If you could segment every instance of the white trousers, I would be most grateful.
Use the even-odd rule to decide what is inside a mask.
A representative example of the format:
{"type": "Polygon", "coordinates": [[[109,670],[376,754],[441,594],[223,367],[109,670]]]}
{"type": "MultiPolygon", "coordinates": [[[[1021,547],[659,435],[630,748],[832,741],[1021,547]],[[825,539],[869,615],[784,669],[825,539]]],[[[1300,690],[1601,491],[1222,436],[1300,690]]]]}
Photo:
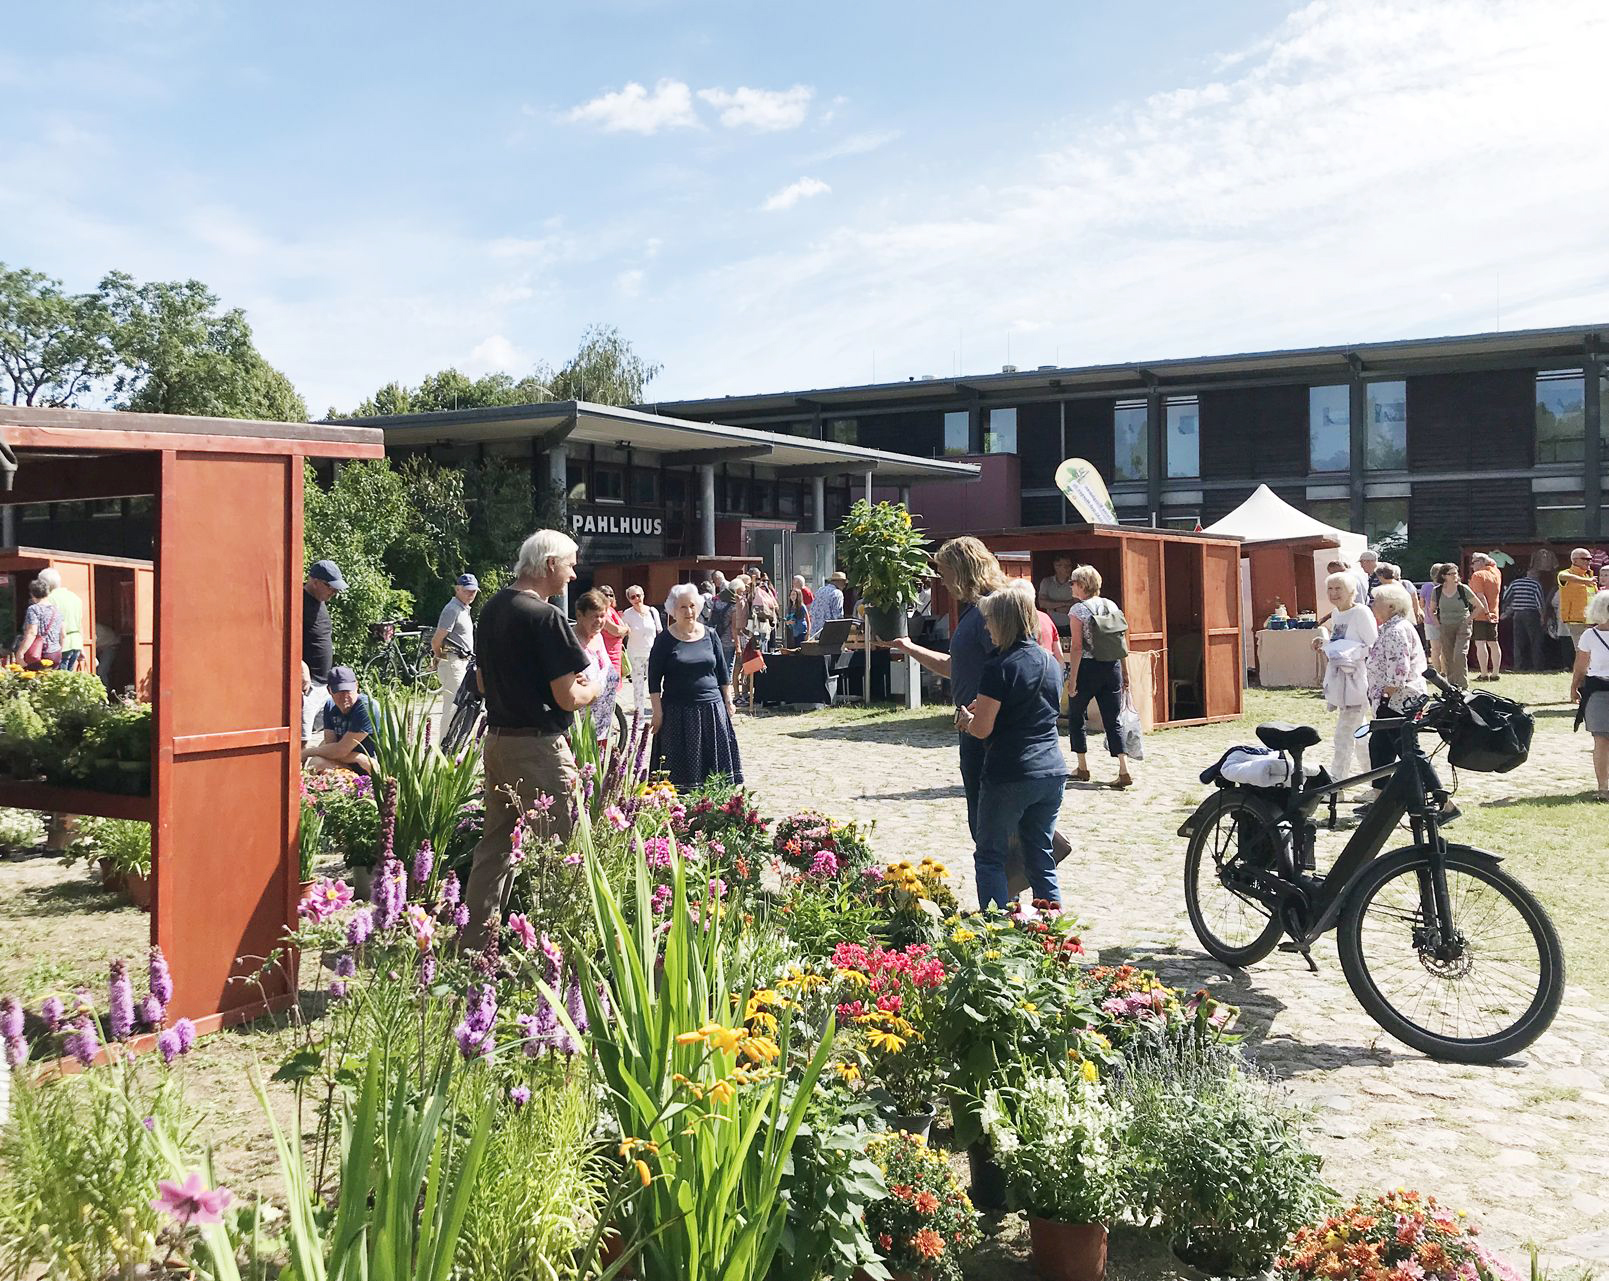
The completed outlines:
{"type": "Polygon", "coordinates": [[[651,712],[648,688],[649,654],[645,653],[640,656],[633,654],[628,654],[631,666],[631,680],[633,695],[633,710],[641,709],[645,720],[651,712]]]}
{"type": "Polygon", "coordinates": [[[327,685],[315,682],[304,696],[302,708],[302,743],[307,744],[315,742],[319,737],[317,722],[329,698],[327,685]]]}
{"type": "Polygon", "coordinates": [[[1368,764],[1367,737],[1359,740],[1353,736],[1370,719],[1368,706],[1360,705],[1355,707],[1344,707],[1338,710],[1330,771],[1334,782],[1364,771],[1368,764]]]}
{"type": "Polygon", "coordinates": [[[445,654],[436,662],[436,673],[441,687],[440,700],[437,711],[434,742],[439,745],[444,739],[455,711],[455,699],[467,673],[469,660],[461,657],[445,654]]]}

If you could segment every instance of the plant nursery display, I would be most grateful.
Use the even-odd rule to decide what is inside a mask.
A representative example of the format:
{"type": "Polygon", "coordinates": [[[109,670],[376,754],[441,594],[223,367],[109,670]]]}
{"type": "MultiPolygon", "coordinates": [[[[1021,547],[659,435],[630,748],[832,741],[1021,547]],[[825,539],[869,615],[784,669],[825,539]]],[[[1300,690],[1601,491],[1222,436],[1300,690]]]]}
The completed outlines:
{"type": "Polygon", "coordinates": [[[877,638],[886,639],[905,634],[905,609],[914,602],[924,580],[931,574],[927,550],[929,543],[920,530],[913,527],[909,510],[902,504],[885,502],[871,503],[862,498],[853,504],[836,532],[836,549],[849,579],[859,593],[868,611],[868,626],[877,638]]]}
{"type": "Polygon", "coordinates": [[[0,760],[13,778],[125,794],[144,794],[150,791],[150,708],[148,704],[109,704],[104,686],[92,672],[30,671],[13,664],[0,669],[0,760]]]}

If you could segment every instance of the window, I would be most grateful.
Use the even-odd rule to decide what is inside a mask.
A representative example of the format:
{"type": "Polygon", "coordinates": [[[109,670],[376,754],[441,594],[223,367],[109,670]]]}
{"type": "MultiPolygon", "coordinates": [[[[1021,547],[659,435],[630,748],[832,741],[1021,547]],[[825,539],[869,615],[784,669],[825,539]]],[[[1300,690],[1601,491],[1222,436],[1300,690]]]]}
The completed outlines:
{"type": "Polygon", "coordinates": [[[1149,469],[1146,402],[1142,401],[1118,401],[1114,409],[1114,459],[1113,476],[1116,481],[1138,481],[1147,479],[1149,469]]]}
{"type": "Polygon", "coordinates": [[[1311,517],[1335,528],[1349,530],[1351,526],[1351,505],[1349,499],[1329,499],[1317,500],[1309,499],[1306,504],[1306,511],[1311,517]]]}
{"type": "Polygon", "coordinates": [[[851,418],[829,419],[826,424],[826,439],[836,443],[847,444],[858,444],[858,431],[856,419],[851,418]]]}
{"type": "Polygon", "coordinates": [[[959,456],[971,453],[970,432],[970,413],[966,411],[953,411],[944,413],[943,420],[944,442],[944,452],[946,456],[959,456]]]}
{"type": "Polygon", "coordinates": [[[640,466],[634,468],[631,474],[631,501],[637,505],[653,506],[658,504],[659,496],[659,472],[640,466]]]}
{"type": "Polygon", "coordinates": [[[572,502],[586,502],[588,497],[586,481],[586,465],[584,461],[568,459],[566,466],[567,499],[572,502]]]}
{"type": "Polygon", "coordinates": [[[989,410],[983,450],[989,454],[1017,454],[1017,410],[1013,408],[989,410]]]}
{"type": "Polygon", "coordinates": [[[593,497],[598,502],[625,502],[625,475],[622,469],[614,467],[595,466],[593,470],[593,497]]]}
{"type": "Polygon", "coordinates": [[[1405,497],[1365,498],[1365,527],[1363,532],[1371,546],[1377,545],[1386,538],[1395,535],[1403,538],[1407,536],[1409,513],[1409,499],[1405,497]]]}
{"type": "Polygon", "coordinates": [[[784,481],[778,485],[778,516],[786,518],[797,518],[800,513],[801,504],[799,486],[793,483],[784,481]]]}
{"type": "Polygon", "coordinates": [[[1573,371],[1538,372],[1536,379],[1536,460],[1538,464],[1580,462],[1584,457],[1585,418],[1584,407],[1584,375],[1573,371]]]}
{"type": "Polygon", "coordinates": [[[1166,407],[1166,474],[1171,479],[1200,477],[1200,463],[1199,405],[1196,397],[1169,398],[1166,407]]]}
{"type": "Polygon", "coordinates": [[[1309,393],[1309,450],[1310,470],[1314,472],[1342,472],[1350,470],[1350,388],[1345,384],[1311,387],[1309,393]]]}
{"type": "Polygon", "coordinates": [[[1366,467],[1372,471],[1388,471],[1405,470],[1407,466],[1407,423],[1405,381],[1388,381],[1369,383],[1366,389],[1366,467]]]}

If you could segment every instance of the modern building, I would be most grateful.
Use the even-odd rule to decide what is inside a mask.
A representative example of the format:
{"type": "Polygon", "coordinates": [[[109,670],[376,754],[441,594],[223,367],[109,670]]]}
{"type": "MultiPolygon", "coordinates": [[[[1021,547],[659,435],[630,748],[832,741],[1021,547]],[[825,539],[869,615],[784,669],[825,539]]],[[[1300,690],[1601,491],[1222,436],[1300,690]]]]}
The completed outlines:
{"type": "Polygon", "coordinates": [[[654,412],[799,440],[980,464],[981,485],[917,489],[912,504],[930,530],[940,534],[1077,520],[1053,484],[1054,468],[1068,456],[1086,457],[1108,479],[1120,520],[1185,529],[1209,523],[1233,509],[1261,483],[1325,522],[1380,537],[1405,525],[1414,542],[1598,538],[1609,532],[1602,480],[1606,443],[1602,419],[1607,326],[1524,331],[1072,368],[1005,369],[997,374],[649,404],[654,412]]]}

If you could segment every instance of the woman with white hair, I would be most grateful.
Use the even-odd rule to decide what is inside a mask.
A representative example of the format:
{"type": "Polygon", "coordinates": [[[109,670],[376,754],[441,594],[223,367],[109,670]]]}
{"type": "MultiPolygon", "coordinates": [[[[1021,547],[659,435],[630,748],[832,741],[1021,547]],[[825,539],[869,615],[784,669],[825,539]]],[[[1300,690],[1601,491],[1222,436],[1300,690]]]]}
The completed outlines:
{"type": "Polygon", "coordinates": [[[1577,651],[1572,677],[1571,698],[1578,703],[1576,727],[1584,723],[1593,737],[1593,760],[1597,786],[1596,800],[1609,803],[1609,590],[1600,590],[1589,599],[1584,610],[1585,628],[1577,640],[1577,651]]]}
{"type": "MultiPolygon", "coordinates": [[[[1366,662],[1368,704],[1378,718],[1399,718],[1406,713],[1409,699],[1429,692],[1424,677],[1426,660],[1422,644],[1412,624],[1412,603],[1406,590],[1399,584],[1386,584],[1376,589],[1370,605],[1379,630],[1366,662]]],[[[1373,733],[1369,741],[1370,769],[1376,769],[1390,764],[1399,757],[1399,735],[1393,732],[1373,733]]],[[[1458,816],[1423,750],[1416,751],[1426,788],[1441,807],[1440,820],[1446,822],[1458,816]]],[[[1383,790],[1387,779],[1378,779],[1372,786],[1383,790]]]]}
{"type": "Polygon", "coordinates": [[[679,789],[696,788],[717,774],[739,783],[744,781],[734,724],[731,658],[713,628],[698,620],[703,600],[694,585],[683,582],[670,592],[671,620],[654,641],[649,657],[648,688],[652,706],[651,728],[671,781],[679,789]]]}
{"type": "MultiPolygon", "coordinates": [[[[1312,646],[1325,654],[1326,666],[1323,687],[1327,706],[1338,713],[1330,768],[1332,780],[1339,781],[1359,771],[1362,751],[1357,742],[1357,732],[1368,722],[1370,709],[1366,668],[1368,655],[1380,631],[1373,612],[1358,602],[1354,578],[1348,573],[1333,573],[1326,579],[1326,593],[1332,607],[1326,626],[1319,629],[1312,646]]],[[[1384,581],[1375,590],[1391,585],[1384,581]]]]}

